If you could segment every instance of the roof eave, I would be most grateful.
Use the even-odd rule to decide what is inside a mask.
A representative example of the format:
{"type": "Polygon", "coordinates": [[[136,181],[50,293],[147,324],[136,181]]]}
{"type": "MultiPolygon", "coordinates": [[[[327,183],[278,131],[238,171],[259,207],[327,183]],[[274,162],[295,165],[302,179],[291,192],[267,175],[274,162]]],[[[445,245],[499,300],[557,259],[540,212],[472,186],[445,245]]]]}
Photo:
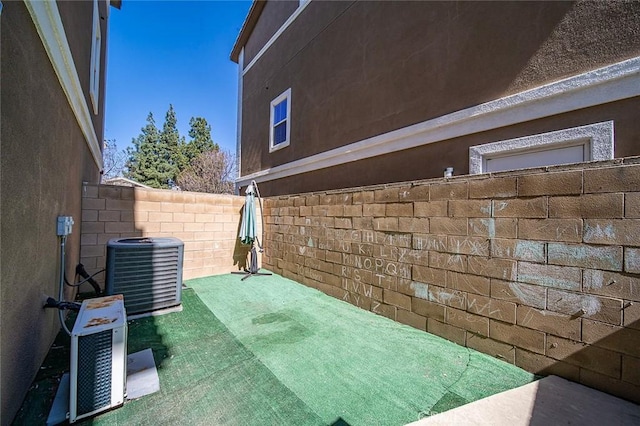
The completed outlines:
{"type": "Polygon", "coordinates": [[[243,48],[252,32],[263,9],[266,3],[266,0],[254,0],[249,11],[234,45],[230,55],[230,58],[233,62],[238,63],[241,50],[243,48]]]}

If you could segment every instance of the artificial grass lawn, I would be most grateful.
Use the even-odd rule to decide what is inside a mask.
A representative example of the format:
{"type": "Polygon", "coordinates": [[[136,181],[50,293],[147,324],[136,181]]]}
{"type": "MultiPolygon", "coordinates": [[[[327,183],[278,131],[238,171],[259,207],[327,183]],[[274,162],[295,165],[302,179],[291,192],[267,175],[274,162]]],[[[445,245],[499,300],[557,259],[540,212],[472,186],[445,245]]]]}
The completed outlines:
{"type": "Polygon", "coordinates": [[[188,281],[204,303],[243,345],[250,351],[290,390],[328,425],[340,418],[351,425],[404,424],[500,392],[529,383],[535,379],[533,375],[508,363],[361,309],[279,276],[256,276],[241,282],[238,276],[220,275],[188,281]]]}
{"type": "MultiPolygon", "coordinates": [[[[81,423],[103,425],[161,425],[166,424],[216,425],[401,425],[535,380],[533,375],[502,361],[363,310],[277,275],[252,277],[242,282],[238,275],[229,274],[190,280],[182,293],[183,311],[129,321],[128,352],[133,353],[148,348],[152,348],[160,380],[160,391],[133,401],[81,423]]],[[[68,347],[64,350],[66,334],[53,347],[14,424],[40,424],[46,419],[55,388],[55,380],[68,366],[68,347]]]]}

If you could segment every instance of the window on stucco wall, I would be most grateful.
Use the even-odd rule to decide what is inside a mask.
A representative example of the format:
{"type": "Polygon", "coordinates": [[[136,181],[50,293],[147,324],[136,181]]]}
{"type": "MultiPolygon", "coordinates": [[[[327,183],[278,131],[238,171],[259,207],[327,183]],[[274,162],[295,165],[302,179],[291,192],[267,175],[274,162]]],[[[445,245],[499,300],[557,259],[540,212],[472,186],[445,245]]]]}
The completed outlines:
{"type": "Polygon", "coordinates": [[[289,88],[284,92],[273,100],[270,105],[270,152],[276,151],[289,145],[290,141],[291,107],[291,89],[289,88]]]}

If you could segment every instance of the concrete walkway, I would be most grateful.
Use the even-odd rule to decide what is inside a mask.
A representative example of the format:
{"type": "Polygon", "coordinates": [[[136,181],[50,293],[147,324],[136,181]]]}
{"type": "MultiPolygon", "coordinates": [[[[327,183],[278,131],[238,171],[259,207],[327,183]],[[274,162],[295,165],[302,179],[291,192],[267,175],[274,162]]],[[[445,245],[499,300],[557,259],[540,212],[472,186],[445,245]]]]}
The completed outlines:
{"type": "Polygon", "coordinates": [[[593,389],[555,376],[549,376],[538,381],[479,400],[457,408],[411,423],[410,426],[461,425],[521,426],[528,425],[579,425],[583,426],[620,425],[640,425],[640,406],[593,389]]]}

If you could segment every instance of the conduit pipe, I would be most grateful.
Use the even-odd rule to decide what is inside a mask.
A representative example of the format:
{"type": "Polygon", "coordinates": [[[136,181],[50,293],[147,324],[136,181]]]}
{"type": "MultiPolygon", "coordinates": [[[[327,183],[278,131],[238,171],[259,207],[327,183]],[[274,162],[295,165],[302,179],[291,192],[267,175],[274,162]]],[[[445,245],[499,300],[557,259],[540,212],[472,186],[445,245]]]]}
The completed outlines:
{"type": "MultiPolygon", "coordinates": [[[[64,301],[64,294],[65,272],[65,255],[66,235],[60,235],[60,254],[59,277],[59,288],[58,301],[60,302],[64,301]]],[[[68,328],[64,320],[63,310],[59,309],[58,311],[60,323],[65,332],[71,337],[71,332],[68,328]]]]}

